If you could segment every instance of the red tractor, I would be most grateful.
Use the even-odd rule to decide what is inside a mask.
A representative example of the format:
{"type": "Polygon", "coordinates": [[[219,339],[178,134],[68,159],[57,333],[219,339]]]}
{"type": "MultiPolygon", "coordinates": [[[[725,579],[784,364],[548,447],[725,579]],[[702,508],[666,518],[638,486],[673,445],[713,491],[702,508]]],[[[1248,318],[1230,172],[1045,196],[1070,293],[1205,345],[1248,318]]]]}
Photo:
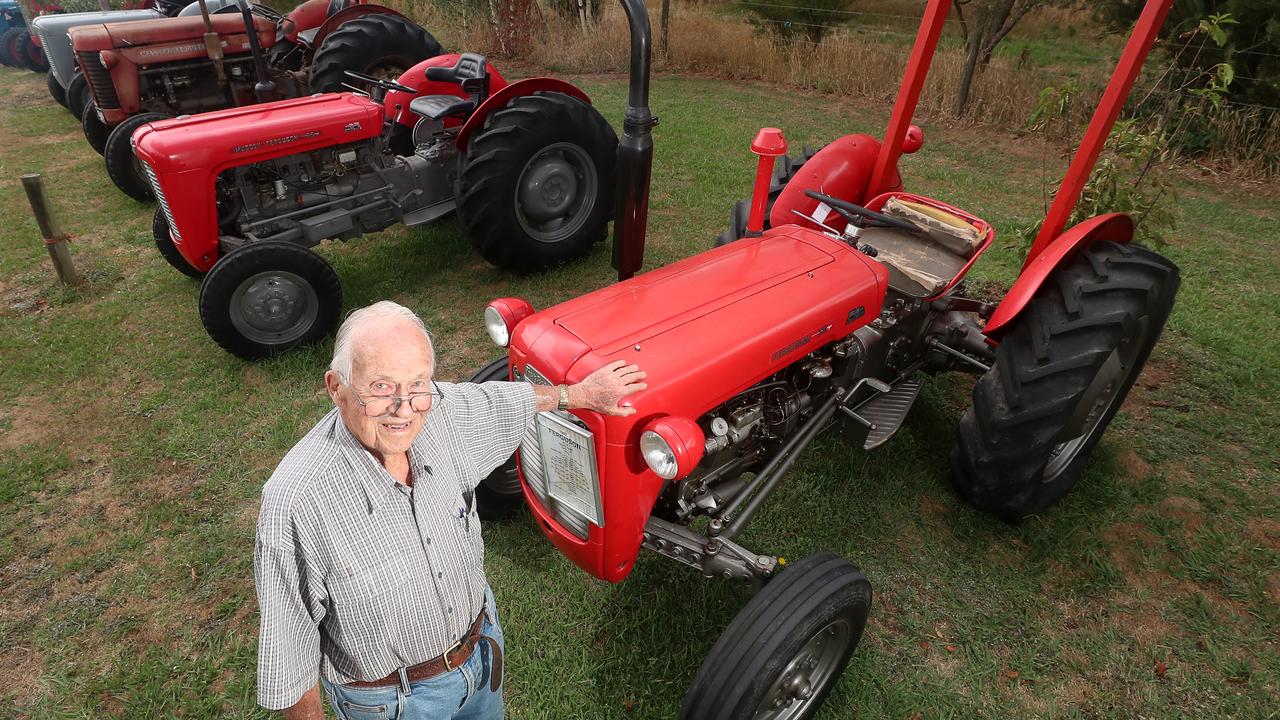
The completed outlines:
{"type": "Polygon", "coordinates": [[[625,400],[637,413],[618,418],[581,411],[540,413],[512,462],[483,481],[480,496],[489,517],[511,502],[527,504],[540,530],[569,559],[592,576],[615,583],[629,576],[642,546],[711,576],[740,580],[760,589],[712,646],[685,699],[681,717],[700,720],[811,717],[835,684],[859,642],[871,607],[871,584],[849,561],[823,552],[791,562],[738,545],[738,536],[812,439],[837,420],[857,444],[870,451],[886,443],[902,425],[927,376],[955,370],[976,374],[972,403],[959,422],[951,479],[957,491],[979,509],[1012,521],[1044,511],[1067,493],[1146,362],[1175,301],[1180,271],[1161,255],[1132,244],[1134,221],[1125,214],[1105,214],[1062,230],[1172,0],[1149,0],[1021,273],[1005,298],[996,304],[964,296],[963,277],[994,241],[989,223],[951,204],[905,191],[896,166],[901,152],[919,148],[924,138],[910,121],[951,1],[929,0],[885,138],[846,135],[787,172],[768,213],[773,161],[787,149],[780,130],[762,130],[751,147],[761,157],[744,227],[719,247],[639,276],[644,241],[653,119],[646,105],[649,27],[642,0],[622,0],[632,27],[632,78],[625,134],[620,141],[614,260],[621,282],[538,312],[518,297],[495,300],[485,309],[485,327],[508,353],[475,377],[570,385],[611,361],[635,363],[648,373],[647,388],[625,400]]]}
{"type": "Polygon", "coordinates": [[[421,62],[394,81],[348,72],[371,88],[371,94],[326,94],[145,124],[134,133],[136,155],[159,200],[153,227],[157,249],[175,269],[202,280],[199,303],[201,320],[211,337],[228,351],[245,358],[258,358],[325,337],[335,326],[342,306],[340,285],[330,264],[309,248],[328,238],[348,239],[399,223],[410,226],[433,222],[458,210],[472,243],[486,260],[515,273],[533,272],[579,256],[607,235],[617,136],[583,92],[569,83],[545,77],[509,83],[481,55],[450,53],[421,62]]]}
{"type": "Polygon", "coordinates": [[[151,188],[134,157],[130,140],[135,130],[154,120],[342,89],[345,70],[393,78],[424,59],[438,55],[442,48],[430,34],[394,10],[360,0],[308,0],[285,16],[263,5],[249,6],[238,0],[240,11],[76,27],[69,34],[93,100],[82,119],[89,144],[104,155],[108,175],[122,192],[142,202],[153,198],[151,188]]]}
{"type": "Polygon", "coordinates": [[[37,0],[30,0],[20,3],[15,0],[0,0],[0,64],[28,69],[38,73],[48,72],[49,66],[41,46],[41,40],[36,34],[32,33],[26,18],[34,19],[47,14],[56,14],[64,12],[63,8],[56,3],[42,3],[37,0]]]}

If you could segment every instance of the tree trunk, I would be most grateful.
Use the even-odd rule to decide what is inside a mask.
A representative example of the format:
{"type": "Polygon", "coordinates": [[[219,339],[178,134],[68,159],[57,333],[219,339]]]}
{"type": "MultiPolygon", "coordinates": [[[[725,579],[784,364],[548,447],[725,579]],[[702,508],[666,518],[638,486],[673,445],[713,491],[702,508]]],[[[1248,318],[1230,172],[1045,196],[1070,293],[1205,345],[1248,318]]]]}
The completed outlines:
{"type": "Polygon", "coordinates": [[[960,81],[960,85],[954,111],[954,115],[961,116],[965,113],[974,76],[977,68],[982,46],[982,38],[978,33],[978,29],[974,27],[974,32],[971,34],[960,81]]]}

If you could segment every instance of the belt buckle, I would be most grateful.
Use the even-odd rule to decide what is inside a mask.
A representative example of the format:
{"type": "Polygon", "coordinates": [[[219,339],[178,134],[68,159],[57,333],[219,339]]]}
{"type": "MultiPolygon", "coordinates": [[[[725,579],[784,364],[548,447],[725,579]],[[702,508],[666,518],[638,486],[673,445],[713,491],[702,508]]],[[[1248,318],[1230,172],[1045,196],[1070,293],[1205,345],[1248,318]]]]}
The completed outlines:
{"type": "Polygon", "coordinates": [[[446,670],[446,672],[451,672],[455,667],[451,665],[449,654],[459,649],[463,646],[463,641],[460,639],[454,643],[454,644],[444,651],[442,656],[446,670]]]}

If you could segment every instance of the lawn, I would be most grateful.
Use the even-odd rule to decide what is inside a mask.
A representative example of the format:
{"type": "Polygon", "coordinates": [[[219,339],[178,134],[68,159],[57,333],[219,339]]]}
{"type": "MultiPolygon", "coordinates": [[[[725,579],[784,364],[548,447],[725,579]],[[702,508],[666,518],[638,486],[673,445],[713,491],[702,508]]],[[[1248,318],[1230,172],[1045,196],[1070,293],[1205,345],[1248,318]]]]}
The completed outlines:
{"type": "MultiPolygon", "coordinates": [[[[741,539],[750,548],[795,558],[825,548],[859,564],[875,587],[875,606],[862,644],[820,718],[1273,717],[1280,697],[1280,449],[1280,332],[1280,197],[1273,188],[1188,176],[1178,180],[1180,227],[1166,253],[1183,268],[1183,288],[1161,343],[1075,492],[1045,515],[1011,527],[964,506],[949,487],[947,457],[971,381],[959,376],[934,379],[902,432],[875,454],[856,452],[830,435],[812,447],[741,539]]],[[[73,118],[47,96],[43,76],[0,68],[0,397],[0,704],[5,715],[42,718],[265,717],[254,703],[257,619],[251,558],[260,487],[281,457],[330,405],[321,380],[330,347],[321,346],[256,364],[236,360],[207,339],[196,313],[197,284],[167,267],[149,238],[152,209],[116,192],[73,118]],[[73,291],[58,287],[17,177],[42,171],[87,286],[73,291]]],[[[508,636],[507,708],[510,718],[670,718],[708,647],[747,599],[747,592],[646,554],[628,580],[615,586],[591,580],[558,555],[526,518],[485,525],[489,569],[508,636]]],[[[711,246],[732,201],[747,194],[754,164],[747,145],[759,125],[784,127],[794,148],[883,127],[881,107],[824,97],[718,81],[663,78],[653,84],[656,149],[647,267],[656,267],[711,246]]],[[[481,327],[480,310],[491,297],[519,294],[541,307],[612,282],[606,245],[582,262],[536,278],[515,278],[483,263],[452,219],[430,229],[389,232],[321,249],[342,278],[348,308],[390,297],[419,311],[437,337],[441,378],[462,379],[497,354],[481,327]]],[[[1007,284],[1020,264],[1012,232],[1041,214],[1040,146],[991,131],[937,127],[925,120],[926,147],[901,163],[908,188],[959,205],[990,221],[1001,236],[974,274],[1007,284]]],[[[578,79],[617,127],[627,90],[623,78],[578,79]]]]}

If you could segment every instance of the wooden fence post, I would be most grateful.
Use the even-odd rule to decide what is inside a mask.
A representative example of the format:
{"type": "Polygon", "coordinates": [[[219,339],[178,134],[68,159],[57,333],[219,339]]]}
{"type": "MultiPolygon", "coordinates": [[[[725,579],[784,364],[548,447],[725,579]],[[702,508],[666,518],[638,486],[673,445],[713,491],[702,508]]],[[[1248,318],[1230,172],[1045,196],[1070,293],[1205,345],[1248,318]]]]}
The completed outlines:
{"type": "Polygon", "coordinates": [[[43,183],[42,175],[36,173],[22,175],[21,180],[42,234],[48,251],[60,281],[67,285],[75,285],[80,283],[80,279],[76,274],[67,245],[67,236],[63,234],[49,202],[43,183]]]}

